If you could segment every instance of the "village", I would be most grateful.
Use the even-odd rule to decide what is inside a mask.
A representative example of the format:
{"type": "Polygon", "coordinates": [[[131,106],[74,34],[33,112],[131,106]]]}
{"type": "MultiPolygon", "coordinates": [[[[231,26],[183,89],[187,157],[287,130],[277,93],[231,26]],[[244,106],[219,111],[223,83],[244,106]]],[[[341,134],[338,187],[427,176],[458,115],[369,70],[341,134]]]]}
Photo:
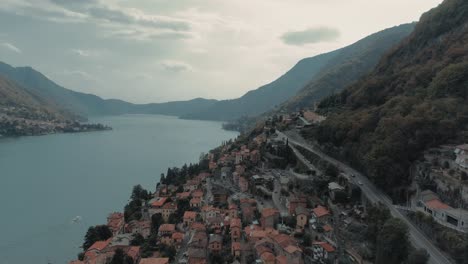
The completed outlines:
{"type": "MultiPolygon", "coordinates": [[[[371,241],[376,239],[376,234],[372,234],[373,221],[385,213],[372,200],[372,195],[364,193],[363,184],[354,174],[342,169],[340,165],[321,159],[307,149],[291,145],[278,129],[292,129],[313,125],[325,119],[311,111],[303,111],[295,114],[271,118],[249,134],[239,136],[236,140],[227,142],[200,158],[199,164],[169,169],[166,175],[162,175],[154,190],[147,191],[138,186],[134,188],[131,200],[123,212],[115,212],[110,214],[104,227],[111,232],[106,236],[94,236],[80,254],[79,259],[69,264],[108,263],[160,264],[177,263],[200,264],[211,263],[262,263],[266,264],[339,263],[370,263],[376,247],[371,241]]],[[[454,209],[440,201],[439,196],[429,190],[422,190],[413,196],[414,205],[399,205],[401,212],[416,211],[440,220],[441,224],[458,232],[464,232],[468,214],[463,209],[454,209]]],[[[456,148],[457,159],[454,163],[466,167],[466,148],[456,148]]]]}

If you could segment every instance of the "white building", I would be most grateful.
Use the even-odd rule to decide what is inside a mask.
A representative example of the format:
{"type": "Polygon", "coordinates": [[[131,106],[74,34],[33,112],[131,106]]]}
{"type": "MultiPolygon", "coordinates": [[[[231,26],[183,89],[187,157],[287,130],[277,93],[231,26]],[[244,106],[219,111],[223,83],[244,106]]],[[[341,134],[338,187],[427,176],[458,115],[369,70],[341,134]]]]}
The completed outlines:
{"type": "Polygon", "coordinates": [[[457,164],[461,167],[465,169],[468,169],[468,144],[463,144],[465,145],[460,145],[455,148],[456,159],[455,162],[457,164]]]}

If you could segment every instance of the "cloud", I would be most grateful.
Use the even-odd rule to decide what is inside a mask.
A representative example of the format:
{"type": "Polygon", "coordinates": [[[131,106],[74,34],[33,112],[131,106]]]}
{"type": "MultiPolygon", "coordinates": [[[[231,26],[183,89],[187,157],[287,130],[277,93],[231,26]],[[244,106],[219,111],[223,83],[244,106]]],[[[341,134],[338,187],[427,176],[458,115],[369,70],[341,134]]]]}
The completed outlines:
{"type": "Polygon", "coordinates": [[[340,31],[334,28],[324,27],[317,27],[315,28],[311,28],[301,31],[292,31],[284,33],[281,38],[285,44],[292,45],[299,45],[299,46],[307,44],[323,42],[328,42],[336,40],[340,37],[340,31]]]}
{"type": "Polygon", "coordinates": [[[99,57],[103,54],[99,51],[95,50],[76,49],[75,49],[71,49],[71,51],[72,53],[81,57],[99,57]]]}
{"type": "Polygon", "coordinates": [[[178,72],[189,71],[193,70],[192,66],[184,62],[179,61],[167,60],[160,63],[160,64],[164,70],[170,71],[173,72],[178,72]]]}
{"type": "Polygon", "coordinates": [[[138,9],[132,8],[111,7],[103,4],[96,0],[82,0],[78,1],[74,0],[50,0],[55,4],[68,10],[86,15],[91,18],[127,25],[138,25],[155,29],[163,29],[175,31],[190,31],[190,24],[186,21],[166,16],[159,16],[147,14],[138,9]]]}
{"type": "Polygon", "coordinates": [[[56,74],[63,75],[72,76],[76,76],[85,80],[90,80],[88,81],[95,80],[95,79],[92,75],[84,71],[78,70],[65,70],[61,72],[59,72],[56,74]]]}
{"type": "Polygon", "coordinates": [[[7,49],[16,53],[21,54],[22,52],[19,48],[12,44],[7,42],[4,42],[0,44],[3,47],[7,49]]]}

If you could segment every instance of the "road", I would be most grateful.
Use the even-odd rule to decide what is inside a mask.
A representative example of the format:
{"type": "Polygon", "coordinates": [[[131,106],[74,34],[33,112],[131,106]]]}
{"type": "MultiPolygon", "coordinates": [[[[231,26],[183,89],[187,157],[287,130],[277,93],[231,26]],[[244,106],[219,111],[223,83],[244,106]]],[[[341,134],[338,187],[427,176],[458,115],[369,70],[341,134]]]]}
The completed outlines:
{"type": "MultiPolygon", "coordinates": [[[[355,175],[351,179],[360,187],[364,195],[373,203],[381,203],[389,209],[393,217],[401,219],[408,227],[410,240],[416,248],[422,248],[426,250],[430,256],[428,263],[431,264],[451,264],[452,262],[429,240],[402,214],[396,209],[391,200],[386,194],[369,181],[367,177],[345,164],[325,154],[320,150],[306,142],[301,136],[294,132],[287,132],[287,134],[277,131],[277,134],[285,140],[286,138],[297,155],[298,151],[294,149],[294,145],[298,145],[319,156],[324,160],[336,165],[340,170],[350,175],[355,175]]],[[[299,152],[298,158],[302,160],[305,159],[299,152]]],[[[304,162],[307,165],[311,163],[304,162]]]]}

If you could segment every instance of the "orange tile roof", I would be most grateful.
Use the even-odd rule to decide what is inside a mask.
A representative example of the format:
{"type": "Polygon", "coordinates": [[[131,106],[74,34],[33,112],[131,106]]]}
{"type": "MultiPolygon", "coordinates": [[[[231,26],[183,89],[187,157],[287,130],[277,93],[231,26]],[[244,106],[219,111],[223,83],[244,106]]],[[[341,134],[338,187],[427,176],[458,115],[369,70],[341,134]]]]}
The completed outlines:
{"type": "Polygon", "coordinates": [[[430,208],[431,209],[447,209],[451,208],[450,206],[442,202],[438,199],[434,199],[425,203],[426,207],[430,208]]]}
{"type": "Polygon", "coordinates": [[[241,224],[241,219],[237,218],[233,218],[232,220],[231,218],[230,225],[231,229],[233,227],[239,227],[239,229],[242,225],[241,224]]]}
{"type": "Polygon", "coordinates": [[[301,252],[303,251],[299,248],[299,247],[291,245],[290,245],[286,247],[285,250],[287,252],[290,254],[292,254],[298,251],[301,252]]]}
{"type": "Polygon", "coordinates": [[[175,225],[173,224],[162,224],[159,228],[159,232],[174,232],[175,230],[175,225]]]}
{"type": "Polygon", "coordinates": [[[326,232],[332,231],[334,229],[328,224],[327,224],[323,226],[323,230],[326,232]]]}
{"type": "Polygon", "coordinates": [[[232,249],[236,251],[237,250],[241,250],[241,243],[239,242],[233,242],[232,245],[232,249]]]}
{"type": "Polygon", "coordinates": [[[168,264],[169,262],[169,258],[142,258],[139,263],[140,264],[168,264]]]}
{"type": "Polygon", "coordinates": [[[131,258],[135,260],[138,256],[140,252],[140,247],[138,246],[131,246],[127,252],[127,255],[131,257],[131,258]]]}
{"type": "Polygon", "coordinates": [[[183,218],[185,219],[187,218],[191,219],[195,219],[197,215],[197,213],[193,211],[186,211],[184,214],[183,218]]]}
{"type": "Polygon", "coordinates": [[[266,252],[261,255],[261,259],[267,262],[272,261],[276,260],[275,259],[275,257],[272,253],[268,252],[266,252]]]}
{"type": "Polygon", "coordinates": [[[287,257],[285,256],[277,256],[276,259],[276,263],[279,264],[285,264],[289,263],[287,261],[287,257]]]}
{"type": "Polygon", "coordinates": [[[199,222],[193,222],[191,225],[191,229],[196,230],[205,230],[206,228],[204,224],[199,222]]]}
{"type": "Polygon", "coordinates": [[[180,232],[176,232],[172,234],[172,238],[175,240],[183,239],[184,235],[185,234],[180,232]]]}
{"type": "Polygon", "coordinates": [[[201,199],[199,198],[193,198],[190,200],[190,204],[197,204],[201,203],[201,199]]]}
{"type": "Polygon", "coordinates": [[[94,250],[102,251],[102,250],[106,248],[111,241],[112,238],[109,239],[105,241],[98,241],[93,244],[87,251],[94,250]]]}
{"type": "Polygon", "coordinates": [[[152,202],[151,206],[155,207],[159,207],[163,206],[167,199],[166,197],[160,197],[160,198],[153,202],[152,202]]]}
{"type": "Polygon", "coordinates": [[[317,245],[322,247],[325,251],[330,252],[334,252],[335,250],[335,248],[333,246],[326,242],[314,242],[313,245],[317,245]]]}
{"type": "Polygon", "coordinates": [[[275,216],[274,215],[279,213],[277,209],[273,208],[264,208],[262,211],[262,217],[266,218],[271,216],[275,216]]]}
{"type": "Polygon", "coordinates": [[[175,209],[173,210],[177,209],[177,207],[175,203],[165,203],[162,208],[165,209],[175,209]]]}
{"type": "Polygon", "coordinates": [[[330,213],[327,208],[324,207],[320,205],[318,206],[317,207],[313,209],[313,213],[314,213],[316,217],[320,217],[325,216],[330,214],[330,213]]]}

